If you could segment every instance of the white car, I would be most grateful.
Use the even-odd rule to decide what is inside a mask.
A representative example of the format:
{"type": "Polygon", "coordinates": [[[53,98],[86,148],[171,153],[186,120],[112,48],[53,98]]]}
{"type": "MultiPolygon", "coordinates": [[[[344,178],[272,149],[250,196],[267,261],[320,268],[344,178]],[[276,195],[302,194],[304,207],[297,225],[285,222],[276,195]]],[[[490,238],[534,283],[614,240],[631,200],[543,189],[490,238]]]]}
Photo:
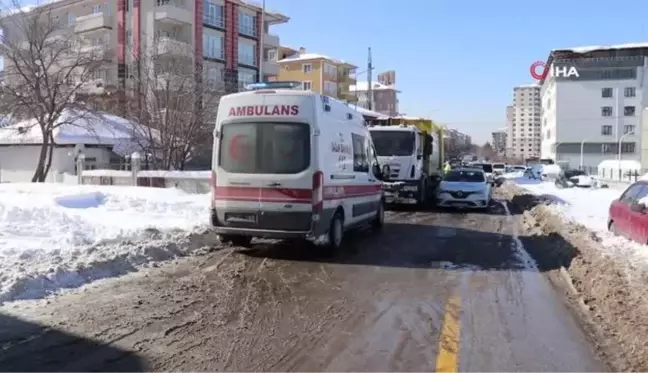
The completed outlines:
{"type": "Polygon", "coordinates": [[[345,230],[369,224],[378,229],[382,227],[384,219],[383,175],[389,175],[389,167],[381,168],[377,161],[372,139],[361,114],[343,103],[315,92],[294,89],[299,82],[270,82],[250,85],[248,91],[226,95],[221,98],[215,127],[211,182],[211,223],[223,242],[230,242],[238,246],[248,246],[253,237],[284,238],[305,238],[327,243],[331,249],[341,248],[345,230]]]}
{"type": "Polygon", "coordinates": [[[441,181],[437,191],[437,206],[442,207],[451,207],[481,209],[486,209],[490,206],[492,199],[492,185],[487,179],[483,171],[475,169],[455,169],[447,172],[441,181]]]}
{"type": "Polygon", "coordinates": [[[492,164],[493,174],[496,176],[503,175],[506,171],[506,165],[503,163],[494,163],[492,164]]]}

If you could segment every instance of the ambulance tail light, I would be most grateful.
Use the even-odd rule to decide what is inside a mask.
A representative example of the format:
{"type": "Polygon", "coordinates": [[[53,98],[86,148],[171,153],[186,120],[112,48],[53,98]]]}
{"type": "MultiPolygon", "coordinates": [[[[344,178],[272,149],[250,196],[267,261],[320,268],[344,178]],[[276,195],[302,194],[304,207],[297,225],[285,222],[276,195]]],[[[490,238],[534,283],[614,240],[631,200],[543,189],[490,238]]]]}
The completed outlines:
{"type": "Polygon", "coordinates": [[[312,193],[312,202],[313,220],[316,221],[320,220],[320,215],[323,210],[324,192],[323,194],[324,179],[324,175],[322,171],[318,171],[313,174],[312,193]]]}

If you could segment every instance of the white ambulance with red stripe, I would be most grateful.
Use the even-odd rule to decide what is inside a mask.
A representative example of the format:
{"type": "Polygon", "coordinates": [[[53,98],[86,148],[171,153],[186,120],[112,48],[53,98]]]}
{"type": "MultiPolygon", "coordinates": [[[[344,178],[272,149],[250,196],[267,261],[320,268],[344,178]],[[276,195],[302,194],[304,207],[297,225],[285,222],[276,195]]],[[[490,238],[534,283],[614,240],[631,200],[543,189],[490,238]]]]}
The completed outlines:
{"type": "Polygon", "coordinates": [[[299,82],[270,82],[250,85],[247,91],[228,95],[221,98],[214,135],[211,188],[211,223],[223,242],[230,242],[238,246],[248,246],[253,237],[282,238],[306,238],[325,243],[334,250],[341,247],[345,231],[368,223],[381,229],[384,218],[384,202],[381,188],[383,176],[389,174],[388,166],[382,169],[378,163],[371,137],[361,114],[337,100],[310,91],[298,90],[299,82]]]}

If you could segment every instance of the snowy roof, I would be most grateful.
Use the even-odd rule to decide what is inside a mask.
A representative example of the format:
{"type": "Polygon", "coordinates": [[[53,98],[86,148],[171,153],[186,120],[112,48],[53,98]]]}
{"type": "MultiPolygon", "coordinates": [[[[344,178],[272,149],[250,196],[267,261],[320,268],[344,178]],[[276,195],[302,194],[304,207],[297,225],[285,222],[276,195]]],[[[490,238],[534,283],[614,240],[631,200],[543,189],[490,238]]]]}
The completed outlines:
{"type": "Polygon", "coordinates": [[[355,110],[364,116],[368,116],[378,118],[390,118],[387,115],[373,111],[360,107],[358,107],[352,104],[348,104],[348,106],[355,110]]]}
{"type": "MultiPolygon", "coordinates": [[[[113,146],[113,151],[119,154],[129,154],[137,148],[135,138],[137,133],[143,133],[135,123],[114,115],[104,114],[81,113],[71,110],[64,110],[56,123],[62,123],[55,128],[53,135],[55,143],[61,145],[91,144],[96,145],[106,145],[113,146]]],[[[34,119],[33,119],[7,125],[0,128],[0,144],[7,145],[42,144],[43,138],[40,128],[34,119]]]]}
{"type": "Polygon", "coordinates": [[[532,88],[540,88],[540,85],[538,84],[533,83],[531,84],[527,84],[515,86],[514,89],[532,88]]]}
{"type": "MultiPolygon", "coordinates": [[[[300,53],[298,52],[286,58],[280,60],[277,62],[281,63],[312,60],[319,59],[325,59],[330,61],[336,64],[341,65],[343,64],[355,67],[355,65],[339,59],[333,58],[329,56],[321,54],[311,53],[300,53]]],[[[292,50],[296,50],[289,47],[284,47],[292,50]]]]}
{"type": "Polygon", "coordinates": [[[603,46],[585,46],[569,48],[565,48],[553,49],[552,52],[563,51],[570,51],[574,53],[586,53],[599,50],[608,50],[625,49],[648,48],[648,42],[641,42],[637,43],[629,43],[613,45],[603,46]]]}
{"type": "MultiPolygon", "coordinates": [[[[360,92],[369,90],[368,89],[368,82],[364,81],[358,81],[355,85],[351,85],[349,88],[350,93],[351,92],[360,91],[360,92]]],[[[393,85],[389,86],[378,82],[373,82],[372,85],[372,90],[395,90],[399,93],[393,85]]]]}

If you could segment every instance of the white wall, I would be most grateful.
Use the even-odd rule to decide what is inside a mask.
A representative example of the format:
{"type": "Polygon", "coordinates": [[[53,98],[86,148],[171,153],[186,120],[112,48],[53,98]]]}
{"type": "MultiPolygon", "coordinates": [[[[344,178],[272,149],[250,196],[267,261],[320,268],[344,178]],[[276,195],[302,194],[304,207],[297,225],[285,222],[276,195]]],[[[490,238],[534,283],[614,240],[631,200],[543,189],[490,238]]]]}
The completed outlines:
{"type": "MultiPolygon", "coordinates": [[[[0,146],[0,182],[30,182],[37,165],[40,152],[40,145],[20,145],[16,146],[0,146]]],[[[65,177],[56,175],[58,174],[65,173],[71,175],[75,174],[75,159],[68,154],[74,149],[71,147],[55,148],[52,154],[52,165],[46,181],[51,182],[60,182],[65,177]]],[[[87,158],[96,158],[97,165],[109,165],[110,153],[107,149],[99,148],[87,148],[83,151],[87,158]]]]}
{"type": "Polygon", "coordinates": [[[647,91],[643,81],[646,68],[639,68],[638,78],[634,80],[563,81],[557,82],[553,80],[548,81],[542,91],[543,116],[542,121],[542,142],[541,157],[556,159],[556,143],[559,148],[558,159],[567,161],[573,166],[580,165],[580,145],[583,140],[590,145],[589,151],[584,152],[583,161],[585,165],[595,166],[604,160],[617,158],[618,150],[616,149],[605,154],[601,151],[594,152],[593,147],[602,148],[594,143],[618,143],[619,139],[624,133],[624,125],[634,125],[636,135],[624,136],[623,143],[635,142],[635,154],[623,153],[621,158],[629,160],[639,160],[641,145],[640,141],[642,108],[646,106],[647,91]],[[612,88],[616,97],[606,98],[602,97],[602,88],[612,88]],[[602,116],[601,111],[603,106],[610,106],[614,109],[612,115],[608,117],[602,116]],[[635,87],[636,97],[624,97],[625,87],[635,87]],[[624,116],[624,106],[635,106],[635,116],[624,116]],[[612,135],[602,135],[603,125],[612,125],[612,135]],[[570,146],[571,151],[567,151],[566,146],[570,146]]]}

